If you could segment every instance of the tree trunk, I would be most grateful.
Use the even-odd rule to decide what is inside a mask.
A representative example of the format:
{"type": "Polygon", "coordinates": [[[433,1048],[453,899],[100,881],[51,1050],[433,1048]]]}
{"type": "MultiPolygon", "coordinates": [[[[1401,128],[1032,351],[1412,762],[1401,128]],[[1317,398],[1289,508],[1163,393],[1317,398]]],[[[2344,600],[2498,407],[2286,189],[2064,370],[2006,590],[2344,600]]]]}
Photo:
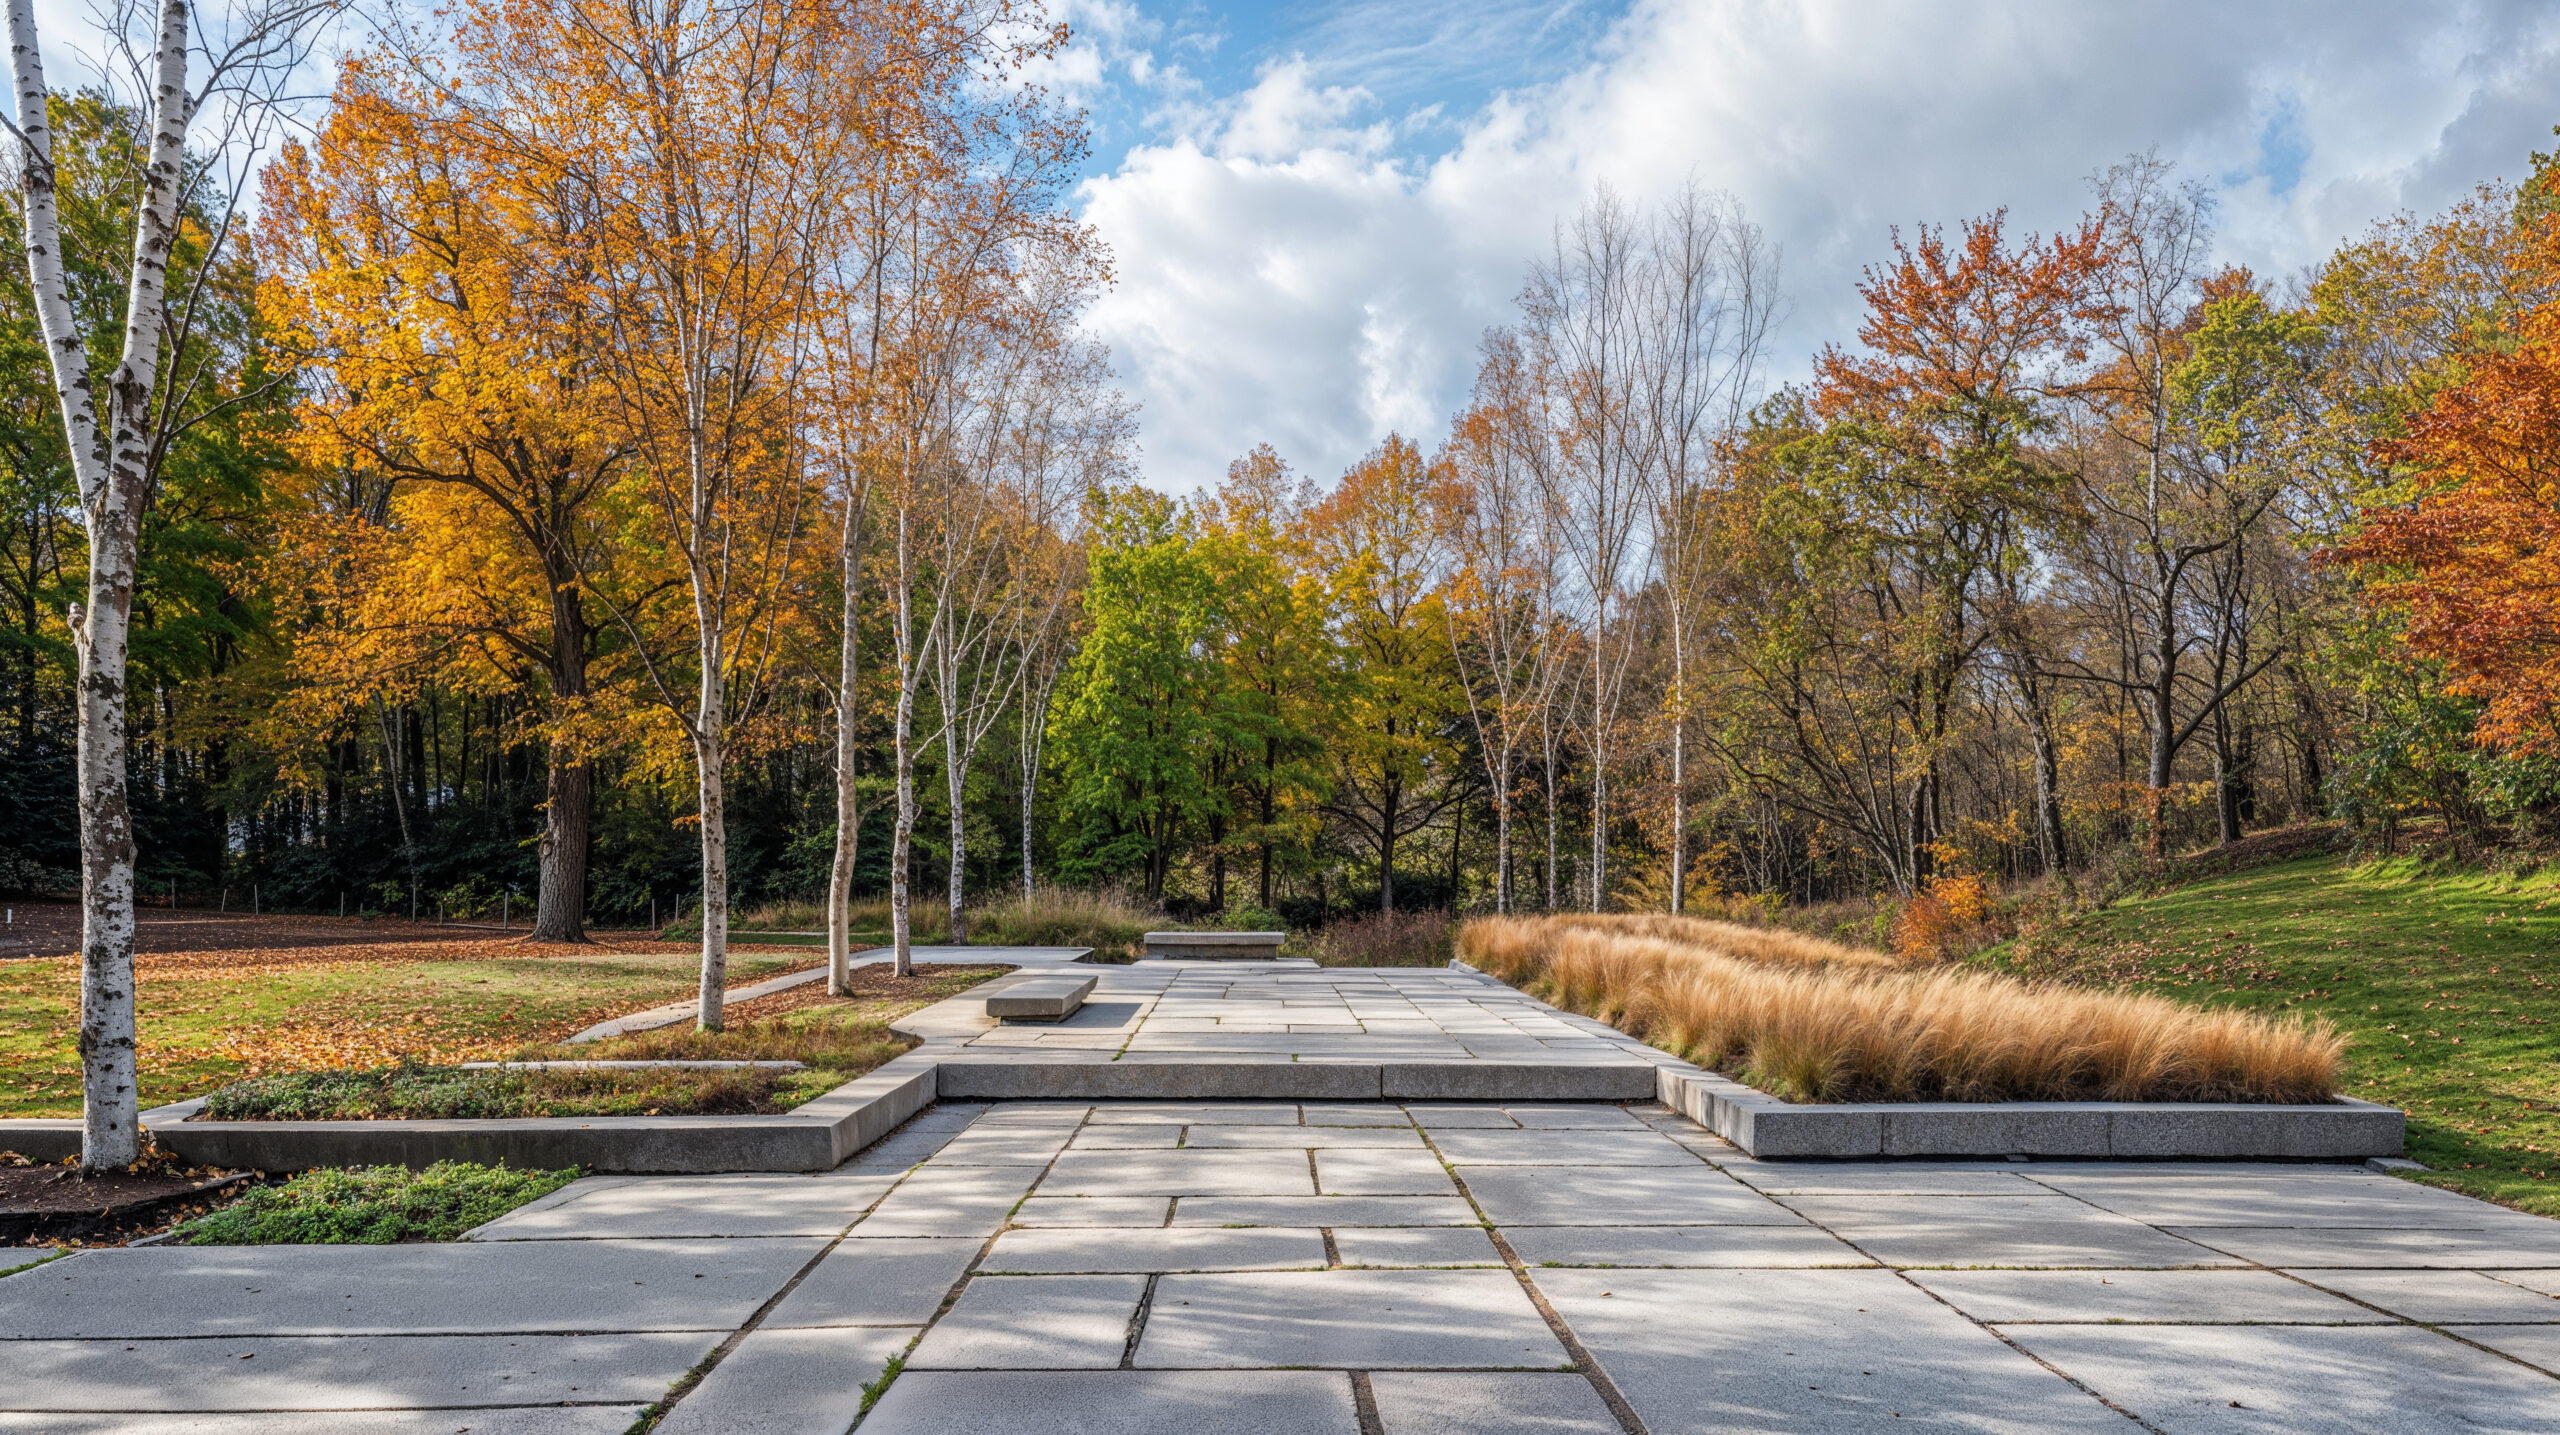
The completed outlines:
{"type": "Polygon", "coordinates": [[[705,679],[704,736],[696,742],[700,820],[702,946],[698,1001],[698,1025],[701,1030],[720,1031],[724,1025],[726,953],[729,907],[726,878],[724,751],[716,726],[720,718],[716,679],[705,679]]]}
{"type": "Polygon", "coordinates": [[[913,975],[910,868],[918,807],[915,791],[915,760],[912,737],[913,711],[911,684],[902,684],[897,704],[894,738],[895,786],[895,814],[890,871],[894,974],[903,977],[913,975]]]}
{"type": "Polygon", "coordinates": [[[858,607],[861,523],[859,495],[851,500],[839,556],[842,592],[841,631],[836,709],[835,780],[836,830],[829,877],[827,918],[828,994],[840,997],[849,994],[850,946],[850,908],[860,822],[856,769],[859,711],[857,686],[859,623],[858,607]]]}
{"type": "Polygon", "coordinates": [[[83,916],[79,1050],[83,1077],[82,1167],[96,1171],[126,1165],[140,1157],[135,994],[135,846],[126,777],[125,702],[129,618],[136,556],[133,532],[119,512],[92,523],[89,603],[74,627],[79,656],[78,776],[83,916]]]}
{"type": "Polygon", "coordinates": [[[545,800],[545,824],[538,850],[539,872],[536,915],[531,940],[549,942],[585,942],[583,923],[591,819],[592,769],[585,761],[563,760],[556,749],[549,754],[545,800]]]}
{"type": "MultiPolygon", "coordinates": [[[[533,941],[582,942],[590,840],[592,772],[584,756],[573,745],[565,751],[556,734],[546,750],[545,826],[538,850],[539,874],[533,941]]],[[[552,594],[552,638],[549,665],[554,704],[574,710],[587,695],[587,626],[575,574],[557,555],[551,561],[559,570],[548,575],[552,594]]]]}
{"type": "Polygon", "coordinates": [[[945,781],[949,810],[950,847],[947,892],[949,942],[960,944],[967,942],[964,906],[966,837],[963,805],[966,771],[957,752],[959,722],[947,721],[945,741],[945,781]]]}

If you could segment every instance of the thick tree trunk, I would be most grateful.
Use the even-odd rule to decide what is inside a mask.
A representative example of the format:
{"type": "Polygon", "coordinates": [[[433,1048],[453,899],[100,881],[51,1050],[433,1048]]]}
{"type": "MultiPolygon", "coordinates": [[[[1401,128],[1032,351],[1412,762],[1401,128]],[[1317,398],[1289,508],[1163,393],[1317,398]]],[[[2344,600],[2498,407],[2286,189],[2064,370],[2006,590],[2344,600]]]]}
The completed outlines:
{"type": "MultiPolygon", "coordinates": [[[[592,770],[574,746],[565,752],[556,735],[546,750],[545,825],[538,852],[539,876],[533,940],[582,943],[588,871],[592,793],[592,770]]],[[[548,574],[552,593],[552,637],[549,671],[554,703],[565,708],[580,705],[587,694],[587,627],[575,573],[553,556],[559,571],[548,574]]]]}
{"type": "Polygon", "coordinates": [[[591,821],[592,769],[582,761],[564,760],[555,749],[549,756],[546,783],[545,824],[538,851],[539,873],[536,916],[531,940],[548,942],[585,942],[583,923],[591,821]]]}

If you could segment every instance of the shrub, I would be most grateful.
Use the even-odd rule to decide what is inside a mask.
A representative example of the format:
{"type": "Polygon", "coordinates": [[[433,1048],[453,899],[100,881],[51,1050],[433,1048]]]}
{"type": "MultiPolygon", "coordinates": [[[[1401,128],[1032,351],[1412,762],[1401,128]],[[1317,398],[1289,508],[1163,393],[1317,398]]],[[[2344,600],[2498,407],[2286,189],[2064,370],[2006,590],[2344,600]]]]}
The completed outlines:
{"type": "Polygon", "coordinates": [[[1323,929],[1313,940],[1315,960],[1323,966],[1444,967],[1452,955],[1454,925],[1446,914],[1435,911],[1384,911],[1336,922],[1323,929]]]}
{"type": "Polygon", "coordinates": [[[1609,1022],[1647,1042],[1794,1100],[2066,1100],[2318,1102],[2337,1094],[2345,1040],[2328,1022],[2190,1007],[2155,996],[2088,991],[1961,968],[1911,969],[1873,962],[1808,962],[1532,919],[1486,918],[1468,922],[1457,938],[1460,955],[1491,973],[1560,1006],[1609,1022]]]}
{"type": "Polygon", "coordinates": [[[418,1172],[401,1167],[315,1170],[278,1186],[258,1188],[228,1206],[178,1227],[175,1240],[192,1245],[318,1244],[446,1241],[563,1186],[581,1174],[575,1170],[520,1170],[458,1162],[440,1162],[418,1172]]]}
{"type": "Polygon", "coordinates": [[[404,1065],[376,1069],[290,1073],[250,1078],[210,1093],[203,1114],[212,1120],[491,1119],[593,1115],[779,1114],[846,1080],[843,1071],[793,1071],[768,1068],[690,1069],[515,1069],[404,1065]]]}

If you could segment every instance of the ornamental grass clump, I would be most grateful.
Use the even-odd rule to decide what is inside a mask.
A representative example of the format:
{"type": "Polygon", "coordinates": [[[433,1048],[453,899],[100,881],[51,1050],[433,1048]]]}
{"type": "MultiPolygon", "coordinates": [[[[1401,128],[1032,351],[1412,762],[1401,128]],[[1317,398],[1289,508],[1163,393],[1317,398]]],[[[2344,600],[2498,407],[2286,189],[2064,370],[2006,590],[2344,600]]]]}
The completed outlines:
{"type": "Polygon", "coordinates": [[[1458,950],[1472,964],[1563,1008],[1593,1017],[1685,1058],[1794,1101],[2043,1100],[2321,1102],[2338,1093],[2345,1040],[2329,1022],[2196,1008],[2150,995],[2092,991],[1952,966],[1905,967],[1881,952],[1866,960],[1807,960],[1764,944],[1717,945],[1628,934],[1578,919],[1483,918],[1461,929],[1458,950]]]}

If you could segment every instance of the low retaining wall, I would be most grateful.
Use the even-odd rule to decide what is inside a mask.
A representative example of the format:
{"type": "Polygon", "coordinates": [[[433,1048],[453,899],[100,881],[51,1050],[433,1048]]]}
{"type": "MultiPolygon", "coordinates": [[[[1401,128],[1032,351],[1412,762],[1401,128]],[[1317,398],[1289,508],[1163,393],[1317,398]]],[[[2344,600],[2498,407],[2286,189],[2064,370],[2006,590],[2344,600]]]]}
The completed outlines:
{"type": "Polygon", "coordinates": [[[2348,1098],[2321,1105],[2094,1102],[1792,1104],[1709,1071],[1658,1067],[1658,1099],[1759,1158],[1993,1157],[2010,1155],[2106,1159],[2363,1159],[2401,1154],[2406,1118],[2401,1110],[2348,1098]]]}
{"type": "Polygon", "coordinates": [[[1220,1057],[1191,1060],[1125,1058],[1112,1062],[1023,1060],[981,1057],[945,1057],[937,1077],[941,1095],[950,1099],[1166,1100],[1463,1101],[1640,1101],[1656,1094],[1655,1066],[1640,1060],[1605,1063],[1514,1063],[1485,1060],[1395,1063],[1266,1060],[1220,1057]]]}

